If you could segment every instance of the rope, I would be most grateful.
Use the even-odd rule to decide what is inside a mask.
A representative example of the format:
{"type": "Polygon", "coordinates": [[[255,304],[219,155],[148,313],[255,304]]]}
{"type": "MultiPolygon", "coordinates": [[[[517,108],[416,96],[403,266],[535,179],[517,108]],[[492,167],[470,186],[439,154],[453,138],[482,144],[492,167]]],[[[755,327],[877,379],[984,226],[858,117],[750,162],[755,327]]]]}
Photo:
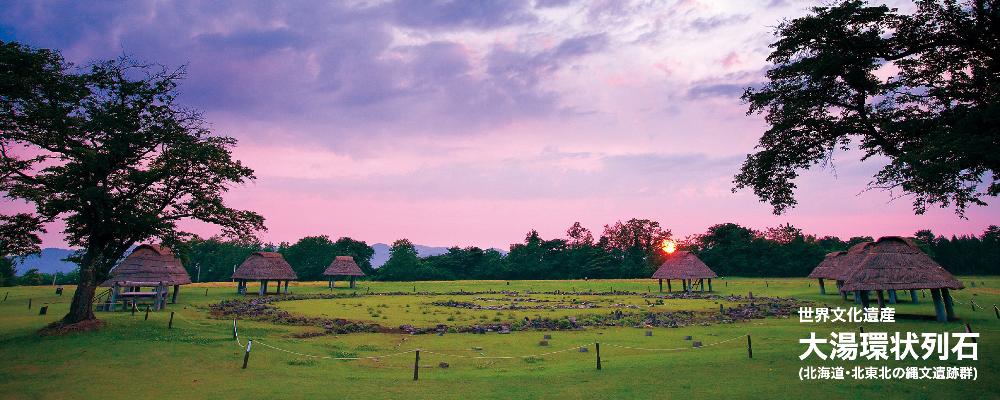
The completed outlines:
{"type": "MultiPolygon", "coordinates": [[[[664,349],[660,348],[649,348],[633,347],[617,345],[611,343],[607,343],[606,345],[614,347],[634,350],[651,351],[677,351],[697,349],[697,347],[690,347],[668,348],[664,349]]],[[[742,338],[746,337],[748,335],[741,335],[732,338],[717,342],[701,346],[702,348],[709,347],[733,341],[742,338]]]]}
{"type": "Polygon", "coordinates": [[[270,345],[266,343],[256,340],[255,343],[272,349],[299,356],[320,359],[344,360],[378,359],[402,355],[413,352],[417,350],[409,350],[397,353],[378,356],[354,357],[343,357],[321,356],[314,355],[296,352],[270,345]]]}
{"type": "Polygon", "coordinates": [[[532,358],[545,356],[575,350],[593,345],[595,343],[588,343],[588,344],[577,346],[545,353],[519,356],[469,356],[453,354],[440,353],[432,351],[422,350],[421,351],[428,354],[458,358],[479,359],[505,359],[528,358],[532,358]]]}

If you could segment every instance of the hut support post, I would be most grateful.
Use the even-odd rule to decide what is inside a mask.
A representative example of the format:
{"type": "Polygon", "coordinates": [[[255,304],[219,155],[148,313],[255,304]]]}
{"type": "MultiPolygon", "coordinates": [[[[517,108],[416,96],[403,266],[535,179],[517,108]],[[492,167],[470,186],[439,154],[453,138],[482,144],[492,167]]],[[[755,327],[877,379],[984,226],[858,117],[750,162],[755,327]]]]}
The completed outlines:
{"type": "Polygon", "coordinates": [[[889,304],[896,304],[897,302],[897,294],[896,290],[893,289],[888,291],[889,297],[889,304]]]}
{"type": "Polygon", "coordinates": [[[953,306],[953,300],[950,294],[949,289],[943,287],[940,291],[943,298],[946,314],[948,320],[952,320],[956,319],[953,306]]]}
{"type": "Polygon", "coordinates": [[[711,292],[713,291],[712,286],[712,280],[710,277],[708,280],[708,291],[711,292]]]}
{"type": "Polygon", "coordinates": [[[703,278],[701,279],[699,279],[700,286],[700,290],[701,292],[705,292],[705,282],[703,278]]]}
{"type": "Polygon", "coordinates": [[[330,278],[328,280],[328,288],[332,289],[333,287],[333,280],[334,279],[330,278]]]}
{"type": "Polygon", "coordinates": [[[355,282],[356,277],[352,275],[350,278],[350,288],[354,289],[356,285],[355,282]]]}
{"type": "Polygon", "coordinates": [[[869,293],[870,292],[866,290],[862,290],[860,296],[861,303],[863,307],[868,308],[870,304],[869,293]]]}
{"type": "Polygon", "coordinates": [[[110,303],[106,309],[107,310],[113,312],[115,311],[117,303],[117,299],[119,290],[119,286],[117,282],[114,282],[110,296],[110,303]]]}
{"type": "Polygon", "coordinates": [[[659,279],[659,292],[662,292],[663,290],[663,280],[661,279],[659,279]]]}
{"type": "Polygon", "coordinates": [[[825,289],[824,280],[823,278],[819,278],[818,280],[819,284],[819,290],[821,295],[825,295],[826,293],[825,289]]]}
{"type": "Polygon", "coordinates": [[[289,282],[287,279],[285,282],[284,293],[287,294],[288,294],[289,290],[288,291],[289,282]]]}
{"type": "Polygon", "coordinates": [[[171,300],[170,304],[176,304],[179,290],[179,285],[173,285],[173,291],[171,300]]]}
{"type": "Polygon", "coordinates": [[[260,282],[259,295],[262,296],[266,293],[267,281],[265,280],[261,280],[260,282]]]}
{"type": "Polygon", "coordinates": [[[846,301],[847,299],[847,292],[843,290],[843,281],[837,280],[836,283],[837,288],[841,295],[842,299],[846,301]]]}
{"type": "Polygon", "coordinates": [[[913,304],[917,304],[918,302],[917,291],[914,289],[912,289],[908,292],[910,292],[911,301],[913,304]]]}
{"type": "Polygon", "coordinates": [[[860,304],[861,302],[861,298],[860,291],[856,290],[853,292],[854,298],[854,303],[856,304],[860,304]]]}
{"type": "Polygon", "coordinates": [[[336,278],[335,276],[331,276],[330,281],[330,287],[331,289],[335,287],[336,283],[336,278]]]}
{"type": "Polygon", "coordinates": [[[942,322],[946,322],[947,318],[945,314],[944,306],[941,294],[940,289],[931,289],[932,298],[934,303],[937,321],[942,322]]]}
{"type": "Polygon", "coordinates": [[[877,296],[877,303],[879,308],[881,308],[885,307],[886,302],[885,301],[884,292],[883,290],[879,290],[876,292],[877,296]]]}
{"type": "Polygon", "coordinates": [[[669,278],[667,281],[668,292],[672,292],[671,281],[669,278]]]}

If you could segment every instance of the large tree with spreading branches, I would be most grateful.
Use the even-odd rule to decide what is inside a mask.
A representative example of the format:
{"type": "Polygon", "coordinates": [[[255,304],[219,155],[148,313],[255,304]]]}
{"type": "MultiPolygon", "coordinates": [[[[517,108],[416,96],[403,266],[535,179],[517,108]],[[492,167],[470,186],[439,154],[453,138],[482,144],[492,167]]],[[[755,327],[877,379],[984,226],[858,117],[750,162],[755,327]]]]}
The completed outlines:
{"type": "Polygon", "coordinates": [[[37,49],[15,42],[0,42],[0,191],[6,198],[28,202],[36,208],[32,217],[46,223],[62,220],[66,242],[80,249],[72,259],[80,265],[80,279],[69,310],[62,323],[69,324],[94,319],[93,304],[96,287],[131,246],[144,241],[158,240],[170,243],[188,235],[177,228],[180,220],[198,220],[218,225],[229,236],[246,238],[263,229],[263,218],[254,212],[233,209],[226,205],[222,197],[231,187],[254,179],[253,171],[230,156],[236,140],[211,133],[200,114],[176,104],[177,86],[185,71],[140,63],[126,57],[78,68],[66,62],[57,50],[37,49]]]}
{"type": "Polygon", "coordinates": [[[735,190],[750,188],[778,214],[795,205],[795,180],[801,171],[830,161],[835,152],[856,147],[865,159],[885,160],[886,164],[873,178],[868,187],[890,190],[894,196],[910,196],[915,213],[924,213],[929,206],[953,207],[961,218],[969,206],[986,205],[986,199],[1000,194],[1000,0],[917,0],[911,14],[860,0],[852,0],[813,9],[810,14],[778,24],[766,82],[759,88],[748,88],[742,98],[749,104],[749,114],[763,114],[770,127],[763,135],[755,153],[749,155],[735,179],[735,190]]]}

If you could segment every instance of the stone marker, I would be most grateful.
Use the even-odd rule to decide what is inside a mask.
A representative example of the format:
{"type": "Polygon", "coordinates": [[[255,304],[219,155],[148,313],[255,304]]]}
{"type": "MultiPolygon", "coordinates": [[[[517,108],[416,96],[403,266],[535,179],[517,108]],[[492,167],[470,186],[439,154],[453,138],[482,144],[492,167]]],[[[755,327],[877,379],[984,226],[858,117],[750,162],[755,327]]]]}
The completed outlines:
{"type": "Polygon", "coordinates": [[[702,347],[702,342],[700,341],[693,341],[692,345],[694,346],[692,347],[698,348],[702,347]]]}
{"type": "Polygon", "coordinates": [[[684,336],[684,340],[692,340],[692,336],[684,336]]]}
{"type": "Polygon", "coordinates": [[[543,339],[548,340],[552,339],[552,336],[549,334],[545,334],[543,337],[543,339]]]}
{"type": "Polygon", "coordinates": [[[649,337],[654,335],[652,330],[648,330],[645,332],[645,336],[649,337]]]}
{"type": "Polygon", "coordinates": [[[585,353],[589,351],[587,347],[581,347],[580,349],[579,347],[579,352],[584,353],[585,353]]]}
{"type": "Polygon", "coordinates": [[[540,347],[541,346],[548,346],[549,344],[550,343],[546,340],[543,340],[539,342],[540,347]]]}
{"type": "Polygon", "coordinates": [[[449,364],[446,362],[440,362],[439,365],[440,368],[449,368],[449,364]]]}
{"type": "Polygon", "coordinates": [[[481,347],[474,346],[473,345],[472,350],[477,351],[481,351],[484,349],[481,347]]]}

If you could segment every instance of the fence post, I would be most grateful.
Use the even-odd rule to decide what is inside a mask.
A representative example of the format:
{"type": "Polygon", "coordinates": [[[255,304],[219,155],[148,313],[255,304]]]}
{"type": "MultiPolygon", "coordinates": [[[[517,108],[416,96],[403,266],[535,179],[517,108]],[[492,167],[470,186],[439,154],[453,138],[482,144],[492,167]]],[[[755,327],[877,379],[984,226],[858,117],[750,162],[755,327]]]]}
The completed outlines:
{"type": "Polygon", "coordinates": [[[247,346],[245,352],[242,369],[246,369],[247,367],[251,349],[252,344],[252,340],[248,340],[247,346]]]}
{"type": "Polygon", "coordinates": [[[994,309],[996,314],[997,319],[1000,319],[1000,307],[999,309],[997,305],[994,305],[994,309]]]}
{"type": "Polygon", "coordinates": [[[6,291],[3,301],[4,303],[7,299],[9,295],[9,291],[7,293],[6,291]]]}
{"type": "Polygon", "coordinates": [[[237,329],[237,320],[238,319],[234,318],[233,329],[233,338],[234,340],[237,339],[237,334],[238,336],[237,329]]]}
{"type": "Polygon", "coordinates": [[[39,310],[39,315],[45,315],[47,314],[48,306],[41,306],[39,310]]]}
{"type": "Polygon", "coordinates": [[[175,312],[171,311],[168,323],[168,329],[172,329],[172,322],[174,317],[174,313],[175,312]]]}
{"type": "Polygon", "coordinates": [[[747,344],[748,358],[752,359],[752,346],[751,335],[749,334],[747,334],[747,344]]]}
{"type": "Polygon", "coordinates": [[[420,351],[418,348],[415,352],[415,358],[414,367],[413,380],[416,381],[418,380],[419,372],[420,351]]]}
{"type": "Polygon", "coordinates": [[[29,298],[28,307],[29,311],[32,307],[32,300],[33,299],[29,298]]]}
{"type": "MultiPolygon", "coordinates": [[[[966,323],[965,325],[965,329],[967,333],[973,333],[971,329],[971,327],[969,323],[966,323]]],[[[971,339],[973,343],[977,343],[977,341],[975,338],[971,338],[971,339]]]]}
{"type": "Polygon", "coordinates": [[[865,331],[863,327],[864,326],[859,326],[859,333],[865,333],[865,331]]]}
{"type": "Polygon", "coordinates": [[[598,341],[596,344],[595,342],[596,352],[596,366],[597,370],[601,370],[602,369],[600,352],[600,345],[598,341]]]}

